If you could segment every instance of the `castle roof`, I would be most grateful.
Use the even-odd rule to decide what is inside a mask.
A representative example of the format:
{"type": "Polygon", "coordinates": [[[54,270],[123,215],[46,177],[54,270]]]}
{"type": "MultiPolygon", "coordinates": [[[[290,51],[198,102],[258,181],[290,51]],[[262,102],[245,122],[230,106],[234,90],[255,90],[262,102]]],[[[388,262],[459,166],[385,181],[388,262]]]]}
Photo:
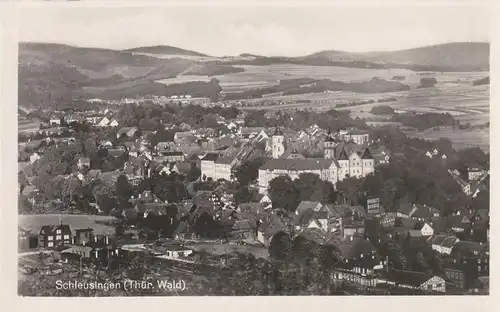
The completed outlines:
{"type": "Polygon", "coordinates": [[[338,163],[333,159],[311,158],[307,158],[303,159],[271,159],[266,162],[261,168],[263,170],[316,170],[329,169],[334,163],[338,168],[338,163]]]}

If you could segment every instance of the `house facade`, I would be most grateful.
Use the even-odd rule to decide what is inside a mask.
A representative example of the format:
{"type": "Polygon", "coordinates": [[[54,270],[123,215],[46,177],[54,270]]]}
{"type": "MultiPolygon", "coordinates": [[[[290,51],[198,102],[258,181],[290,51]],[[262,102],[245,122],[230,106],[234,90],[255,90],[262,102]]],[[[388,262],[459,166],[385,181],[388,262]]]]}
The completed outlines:
{"type": "Polygon", "coordinates": [[[39,245],[46,248],[52,248],[63,245],[68,245],[72,243],[72,233],[69,225],[59,224],[61,225],[50,225],[42,226],[40,230],[39,237],[39,245]]]}

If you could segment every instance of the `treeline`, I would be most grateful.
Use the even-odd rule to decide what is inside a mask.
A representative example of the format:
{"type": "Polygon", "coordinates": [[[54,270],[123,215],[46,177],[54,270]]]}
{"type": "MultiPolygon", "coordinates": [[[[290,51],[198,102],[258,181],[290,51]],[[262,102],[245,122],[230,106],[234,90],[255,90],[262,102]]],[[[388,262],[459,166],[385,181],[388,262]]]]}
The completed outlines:
{"type": "Polygon", "coordinates": [[[419,130],[423,130],[436,127],[443,126],[454,126],[458,124],[457,120],[455,120],[451,114],[447,113],[425,113],[421,114],[399,114],[391,116],[391,121],[395,122],[399,122],[406,126],[410,126],[419,130]]]}
{"type": "Polygon", "coordinates": [[[289,95],[311,93],[319,93],[329,91],[347,91],[361,93],[378,93],[393,92],[409,90],[410,87],[399,82],[395,81],[388,81],[374,77],[374,78],[368,81],[358,82],[348,82],[334,81],[327,79],[316,80],[318,79],[305,78],[281,80],[278,85],[269,87],[250,90],[239,93],[230,93],[226,95],[226,100],[235,100],[242,99],[261,98],[264,94],[282,93],[285,95],[289,95]]]}
{"type": "Polygon", "coordinates": [[[392,115],[396,112],[394,110],[391,106],[385,105],[381,105],[379,106],[374,106],[371,110],[370,112],[373,114],[378,115],[392,115]]]}
{"type": "Polygon", "coordinates": [[[304,110],[289,112],[282,112],[271,118],[266,118],[267,111],[263,110],[248,111],[245,120],[245,125],[251,127],[273,127],[277,124],[281,126],[297,130],[301,130],[316,125],[324,129],[333,128],[331,129],[354,127],[361,129],[367,129],[367,126],[365,122],[359,118],[354,119],[350,116],[348,111],[339,111],[332,109],[323,112],[319,112],[304,110]]]}

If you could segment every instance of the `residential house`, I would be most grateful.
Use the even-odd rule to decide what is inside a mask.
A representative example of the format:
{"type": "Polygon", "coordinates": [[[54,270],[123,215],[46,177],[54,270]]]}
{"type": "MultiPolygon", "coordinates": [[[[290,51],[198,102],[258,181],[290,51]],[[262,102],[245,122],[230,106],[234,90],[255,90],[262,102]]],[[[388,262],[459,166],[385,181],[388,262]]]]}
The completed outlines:
{"type": "Polygon", "coordinates": [[[38,160],[41,159],[41,155],[38,153],[37,152],[33,153],[30,157],[30,164],[32,164],[38,160]]]}
{"type": "Polygon", "coordinates": [[[442,293],[446,292],[446,283],[444,279],[438,276],[431,276],[427,274],[419,272],[411,271],[393,270],[388,273],[387,280],[387,284],[396,286],[396,287],[409,289],[414,290],[418,290],[428,292],[438,292],[442,293]]]}
{"type": "Polygon", "coordinates": [[[120,129],[119,129],[117,133],[117,139],[120,138],[124,136],[129,137],[133,137],[138,130],[137,127],[124,127],[120,129]]]}
{"type": "Polygon", "coordinates": [[[451,255],[458,261],[465,261],[463,260],[474,261],[477,265],[477,270],[479,275],[489,275],[489,265],[490,261],[489,252],[489,244],[484,244],[475,242],[467,241],[461,241],[456,243],[453,247],[451,255]]]}
{"type": "Polygon", "coordinates": [[[78,161],[77,166],[79,170],[80,168],[80,170],[84,168],[85,167],[90,168],[90,158],[80,158],[78,161]]]}
{"type": "Polygon", "coordinates": [[[450,255],[452,251],[453,247],[459,240],[457,237],[453,236],[442,235],[438,234],[438,235],[435,234],[430,236],[427,240],[427,241],[431,246],[431,248],[441,254],[448,255],[450,255]]]}
{"type": "Polygon", "coordinates": [[[163,152],[159,155],[154,157],[154,160],[160,163],[167,163],[184,162],[186,158],[185,157],[184,153],[180,151],[171,151],[167,152],[163,152]]]}
{"type": "Polygon", "coordinates": [[[286,223],[282,218],[275,214],[267,213],[258,221],[259,225],[257,231],[257,240],[263,244],[264,246],[268,247],[271,241],[273,236],[279,232],[283,232],[290,233],[290,229],[286,223]]]}
{"type": "Polygon", "coordinates": [[[429,206],[423,205],[413,204],[404,202],[400,204],[400,205],[397,211],[397,217],[401,218],[406,219],[410,218],[419,221],[427,221],[433,219],[431,218],[440,217],[440,211],[435,208],[429,206]]]}
{"type": "Polygon", "coordinates": [[[98,127],[105,127],[109,125],[110,121],[107,117],[103,117],[96,125],[98,127]]]}
{"type": "Polygon", "coordinates": [[[23,250],[27,250],[32,248],[36,248],[38,244],[37,237],[30,232],[32,231],[24,229],[19,226],[18,229],[18,249],[19,251],[23,250]]]}
{"type": "Polygon", "coordinates": [[[252,222],[249,220],[236,220],[233,225],[231,233],[233,237],[235,237],[243,239],[256,239],[257,237],[257,224],[252,222]]]}
{"type": "Polygon", "coordinates": [[[52,126],[56,126],[57,124],[57,126],[61,125],[61,117],[57,116],[54,116],[50,118],[49,123],[52,126]]]}
{"type": "Polygon", "coordinates": [[[178,145],[182,143],[187,142],[193,143],[197,141],[197,137],[193,135],[191,131],[188,131],[184,132],[176,132],[174,136],[174,140],[175,144],[179,144],[178,145]]]}
{"type": "Polygon", "coordinates": [[[272,202],[269,196],[265,194],[259,194],[262,195],[260,199],[259,198],[259,203],[267,205],[267,204],[271,204],[272,202]]]}
{"type": "Polygon", "coordinates": [[[190,162],[176,162],[173,166],[171,171],[174,172],[175,172],[180,175],[188,176],[191,173],[192,165],[190,162]]]}
{"type": "Polygon", "coordinates": [[[75,232],[74,244],[77,245],[85,245],[92,241],[93,240],[93,236],[94,230],[91,228],[86,228],[84,229],[76,229],[75,232]]]}
{"type": "Polygon", "coordinates": [[[51,248],[56,247],[62,245],[67,245],[72,243],[72,233],[69,225],[65,224],[58,225],[46,225],[41,227],[39,234],[39,245],[46,248],[51,248]]]}
{"type": "Polygon", "coordinates": [[[22,189],[21,194],[21,195],[25,196],[32,205],[36,203],[37,199],[38,192],[39,192],[35,185],[27,185],[22,189]]]}
{"type": "Polygon", "coordinates": [[[450,216],[445,219],[446,224],[446,228],[449,229],[455,233],[462,233],[470,229],[471,227],[471,223],[470,218],[466,215],[459,214],[457,215],[450,216]]]}
{"type": "Polygon", "coordinates": [[[302,201],[297,207],[295,211],[293,220],[294,226],[295,231],[299,232],[306,228],[318,228],[324,230],[325,232],[328,231],[328,209],[323,205],[319,202],[307,201],[302,201]]]}
{"type": "Polygon", "coordinates": [[[113,127],[117,127],[119,125],[118,121],[114,118],[109,122],[108,126],[113,127]]]}
{"type": "Polygon", "coordinates": [[[469,181],[478,180],[484,175],[488,172],[484,170],[476,167],[472,168],[467,168],[468,179],[469,181]]]}
{"type": "Polygon", "coordinates": [[[374,275],[374,267],[379,264],[380,260],[377,255],[375,247],[368,239],[361,236],[352,236],[346,240],[342,240],[339,242],[333,242],[338,251],[337,256],[341,259],[341,263],[337,266],[340,268],[354,273],[366,275],[374,275]]]}

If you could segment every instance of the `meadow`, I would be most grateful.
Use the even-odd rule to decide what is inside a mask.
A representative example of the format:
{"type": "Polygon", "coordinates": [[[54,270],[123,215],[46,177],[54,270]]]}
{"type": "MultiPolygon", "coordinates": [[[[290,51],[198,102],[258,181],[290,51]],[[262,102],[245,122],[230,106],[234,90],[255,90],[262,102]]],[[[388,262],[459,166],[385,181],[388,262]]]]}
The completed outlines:
{"type": "Polygon", "coordinates": [[[110,225],[102,224],[101,222],[113,221],[117,219],[110,216],[86,215],[53,214],[38,214],[36,215],[19,215],[18,220],[19,226],[27,230],[31,230],[36,235],[40,230],[41,226],[53,224],[54,225],[62,223],[65,224],[69,224],[73,234],[76,229],[93,228],[95,234],[100,234],[115,235],[115,228],[110,225]]]}

